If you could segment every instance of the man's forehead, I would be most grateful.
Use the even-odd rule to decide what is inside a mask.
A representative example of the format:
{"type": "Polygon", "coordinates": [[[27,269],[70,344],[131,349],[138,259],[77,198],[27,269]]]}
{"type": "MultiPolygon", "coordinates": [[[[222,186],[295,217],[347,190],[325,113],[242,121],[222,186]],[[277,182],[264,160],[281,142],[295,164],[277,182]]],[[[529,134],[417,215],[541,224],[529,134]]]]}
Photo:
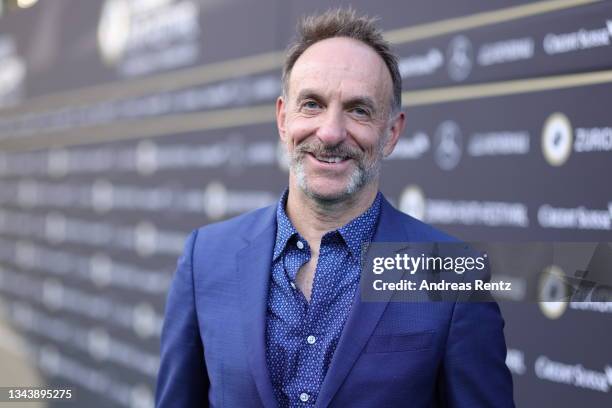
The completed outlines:
{"type": "Polygon", "coordinates": [[[392,87],[390,74],[382,58],[369,46],[357,40],[340,37],[323,40],[312,45],[300,56],[294,65],[290,77],[290,89],[299,93],[300,89],[306,88],[313,89],[319,86],[323,88],[331,88],[348,84],[356,90],[367,91],[375,93],[384,93],[391,92],[392,87]]]}

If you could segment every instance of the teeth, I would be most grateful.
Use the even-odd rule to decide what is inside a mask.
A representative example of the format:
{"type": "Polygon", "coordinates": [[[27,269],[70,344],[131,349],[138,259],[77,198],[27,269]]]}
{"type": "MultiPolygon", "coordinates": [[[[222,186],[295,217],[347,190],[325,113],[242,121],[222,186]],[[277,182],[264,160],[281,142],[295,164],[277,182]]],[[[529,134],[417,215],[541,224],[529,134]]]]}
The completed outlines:
{"type": "Polygon", "coordinates": [[[338,163],[342,161],[343,159],[340,157],[317,157],[318,160],[323,161],[329,163],[338,163]]]}

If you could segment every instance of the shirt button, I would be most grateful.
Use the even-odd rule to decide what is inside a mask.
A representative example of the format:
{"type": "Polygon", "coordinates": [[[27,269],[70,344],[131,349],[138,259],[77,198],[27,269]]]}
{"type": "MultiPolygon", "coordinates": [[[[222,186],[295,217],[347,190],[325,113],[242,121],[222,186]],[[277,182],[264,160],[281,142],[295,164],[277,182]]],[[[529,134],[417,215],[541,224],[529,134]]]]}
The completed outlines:
{"type": "Polygon", "coordinates": [[[302,248],[303,250],[304,246],[303,242],[298,240],[296,244],[297,248],[301,250],[302,248]]]}
{"type": "Polygon", "coordinates": [[[292,281],[291,280],[290,285],[292,288],[292,289],[296,289],[296,284],[292,281]]]}
{"type": "Polygon", "coordinates": [[[313,344],[316,342],[316,337],[313,335],[309,335],[307,338],[307,340],[308,344],[312,345],[313,344]]]}
{"type": "Polygon", "coordinates": [[[301,393],[299,397],[302,402],[307,402],[309,400],[310,396],[309,394],[304,392],[305,393],[301,393]]]}

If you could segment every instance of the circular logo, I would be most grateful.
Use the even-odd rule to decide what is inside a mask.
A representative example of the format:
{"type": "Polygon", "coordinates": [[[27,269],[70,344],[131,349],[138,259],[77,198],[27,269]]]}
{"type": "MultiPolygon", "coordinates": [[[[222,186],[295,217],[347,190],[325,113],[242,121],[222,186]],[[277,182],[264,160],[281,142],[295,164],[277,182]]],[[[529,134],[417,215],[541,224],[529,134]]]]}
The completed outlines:
{"type": "Polygon", "coordinates": [[[228,193],[226,187],[221,183],[214,181],[207,186],[203,194],[204,211],[209,218],[213,220],[223,218],[226,214],[228,199],[228,193]]]}
{"type": "Polygon", "coordinates": [[[112,278],[113,266],[113,262],[110,257],[103,253],[95,253],[91,258],[89,264],[89,268],[90,278],[93,283],[97,286],[101,288],[105,287],[111,282],[112,278]]]}
{"type": "Polygon", "coordinates": [[[58,244],[64,242],[66,236],[67,228],[66,224],[66,219],[61,213],[57,212],[49,212],[45,218],[45,234],[48,241],[54,244],[58,244]]]}
{"type": "Polygon", "coordinates": [[[91,191],[91,199],[93,208],[95,212],[100,213],[105,213],[113,209],[114,203],[114,187],[112,183],[105,179],[98,179],[92,184],[91,191]]]}
{"type": "Polygon", "coordinates": [[[568,290],[564,279],[565,275],[559,266],[552,265],[544,269],[540,277],[538,290],[539,304],[540,309],[544,315],[550,319],[557,319],[564,313],[567,307],[567,302],[568,290]]]}
{"type": "Polygon", "coordinates": [[[542,148],[543,154],[547,162],[553,166],[561,166],[566,162],[570,155],[572,149],[573,139],[573,133],[571,124],[567,116],[561,113],[554,113],[548,117],[544,125],[542,133],[542,148]]]}
{"type": "Polygon", "coordinates": [[[447,69],[451,79],[458,82],[466,79],[469,75],[472,69],[473,63],[473,48],[471,42],[467,37],[460,35],[453,38],[449,44],[447,50],[447,69]]]}
{"type": "Polygon", "coordinates": [[[146,221],[142,221],[136,226],[135,231],[135,242],[136,252],[142,257],[147,257],[153,255],[156,251],[158,247],[158,235],[156,226],[150,222],[146,221]]]}
{"type": "Polygon", "coordinates": [[[461,131],[456,122],[448,120],[442,123],[437,128],[435,133],[434,146],[435,146],[434,155],[435,160],[439,167],[444,170],[451,170],[457,166],[462,156],[462,138],[461,131]]]}
{"type": "Polygon", "coordinates": [[[104,329],[97,327],[89,330],[88,335],[88,350],[90,354],[94,358],[99,361],[103,361],[107,359],[110,353],[110,339],[108,333],[104,329]]]}
{"type": "Polygon", "coordinates": [[[416,185],[408,185],[403,191],[400,196],[399,203],[399,210],[420,220],[424,220],[426,213],[426,203],[425,196],[421,188],[416,185]]]}
{"type": "Polygon", "coordinates": [[[151,175],[157,171],[158,167],[158,162],[159,154],[158,149],[156,143],[149,140],[144,140],[139,142],[136,149],[136,168],[139,174],[146,175],[151,175]]]}

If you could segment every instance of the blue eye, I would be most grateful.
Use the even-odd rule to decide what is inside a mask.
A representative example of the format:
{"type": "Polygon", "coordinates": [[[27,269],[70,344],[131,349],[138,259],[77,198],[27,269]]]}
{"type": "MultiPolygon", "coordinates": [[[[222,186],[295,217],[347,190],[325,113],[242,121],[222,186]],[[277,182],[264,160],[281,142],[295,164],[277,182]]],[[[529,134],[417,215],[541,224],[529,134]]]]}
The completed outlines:
{"type": "Polygon", "coordinates": [[[319,104],[313,101],[307,101],[302,105],[304,108],[311,109],[317,109],[319,106],[319,104]]]}
{"type": "Polygon", "coordinates": [[[369,111],[363,108],[357,107],[352,110],[356,115],[365,117],[369,117],[370,115],[369,111]]]}

